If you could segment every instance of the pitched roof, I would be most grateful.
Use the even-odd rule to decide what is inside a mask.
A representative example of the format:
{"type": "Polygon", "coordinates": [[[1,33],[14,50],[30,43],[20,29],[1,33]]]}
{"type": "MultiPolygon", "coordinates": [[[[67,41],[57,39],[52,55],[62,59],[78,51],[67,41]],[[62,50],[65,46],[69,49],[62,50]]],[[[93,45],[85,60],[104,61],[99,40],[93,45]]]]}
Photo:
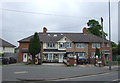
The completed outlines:
{"type": "MultiPolygon", "coordinates": [[[[83,42],[87,43],[90,42],[88,43],[92,42],[90,43],[94,42],[92,43],[97,42],[95,43],[100,42],[102,42],[102,38],[99,37],[92,34],[88,34],[78,33],[45,33],[39,32],[41,33],[38,33],[40,41],[43,42],[57,42],[58,41],[65,36],[69,39],[74,42],[83,42]]],[[[29,42],[29,41],[33,36],[34,35],[30,36],[19,41],[17,42],[29,42]]],[[[108,42],[108,40],[104,40],[104,42],[108,42]]]]}
{"type": "Polygon", "coordinates": [[[16,47],[16,46],[0,38],[0,46],[5,47],[16,47]]]}

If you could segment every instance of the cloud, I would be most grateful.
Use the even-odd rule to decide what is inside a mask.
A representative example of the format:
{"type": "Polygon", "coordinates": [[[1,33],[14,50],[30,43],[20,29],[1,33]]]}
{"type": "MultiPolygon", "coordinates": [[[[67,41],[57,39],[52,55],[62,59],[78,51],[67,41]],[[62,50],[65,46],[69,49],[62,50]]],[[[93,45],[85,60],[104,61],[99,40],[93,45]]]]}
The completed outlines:
{"type": "MultiPolygon", "coordinates": [[[[12,42],[16,45],[18,45],[17,41],[26,37],[27,37],[35,32],[40,32],[44,26],[47,27],[49,32],[81,32],[83,27],[87,25],[85,24],[91,19],[95,19],[99,21],[100,23],[100,18],[103,17],[104,19],[104,28],[105,32],[108,32],[108,3],[106,2],[79,2],[79,0],[74,1],[72,0],[68,2],[67,0],[51,0],[47,2],[43,0],[41,0],[38,4],[38,2],[31,3],[29,2],[7,2],[2,4],[3,12],[0,11],[0,15],[2,12],[2,25],[3,38],[12,42]]],[[[118,24],[117,20],[117,16],[115,12],[117,12],[117,2],[112,2],[111,5],[112,5],[111,8],[112,28],[112,40],[117,42],[118,40],[113,36],[117,36],[116,32],[118,27],[119,26],[115,26],[118,24]]]]}

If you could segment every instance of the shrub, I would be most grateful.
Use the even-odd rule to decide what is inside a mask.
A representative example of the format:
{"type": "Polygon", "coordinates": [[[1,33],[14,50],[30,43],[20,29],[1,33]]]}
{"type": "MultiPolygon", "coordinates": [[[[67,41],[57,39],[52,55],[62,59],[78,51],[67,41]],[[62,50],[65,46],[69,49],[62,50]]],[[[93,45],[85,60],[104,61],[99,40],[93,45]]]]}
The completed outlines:
{"type": "Polygon", "coordinates": [[[120,61],[120,57],[119,58],[118,56],[117,61],[120,61]]]}

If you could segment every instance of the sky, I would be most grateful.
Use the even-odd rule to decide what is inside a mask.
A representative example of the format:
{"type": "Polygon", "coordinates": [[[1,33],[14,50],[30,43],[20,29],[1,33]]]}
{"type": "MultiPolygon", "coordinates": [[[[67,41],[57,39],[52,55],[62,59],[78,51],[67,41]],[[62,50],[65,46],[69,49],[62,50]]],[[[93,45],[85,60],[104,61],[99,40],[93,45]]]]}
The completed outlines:
{"type": "MultiPolygon", "coordinates": [[[[48,29],[48,32],[71,32],[82,33],[83,26],[88,28],[87,23],[89,20],[94,19],[100,22],[100,18],[103,17],[103,27],[105,32],[109,34],[109,15],[108,4],[108,0],[101,1],[101,0],[94,1],[82,0],[37,0],[23,1],[19,0],[15,1],[16,0],[12,1],[6,1],[0,2],[0,37],[13,44],[17,46],[19,45],[17,41],[18,41],[29,36],[34,34],[34,32],[42,32],[42,28],[45,27],[48,29]]],[[[118,1],[120,0],[111,0],[111,24],[111,40],[117,43],[118,41],[118,1]]],[[[110,36],[106,37],[109,38],[109,37],[110,36]]]]}

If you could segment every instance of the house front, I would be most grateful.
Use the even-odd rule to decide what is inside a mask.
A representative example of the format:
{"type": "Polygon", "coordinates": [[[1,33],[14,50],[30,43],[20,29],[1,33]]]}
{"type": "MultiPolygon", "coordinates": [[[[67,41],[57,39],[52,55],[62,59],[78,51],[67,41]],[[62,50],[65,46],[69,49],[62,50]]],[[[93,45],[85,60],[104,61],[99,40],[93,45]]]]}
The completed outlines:
{"type": "MultiPolygon", "coordinates": [[[[108,60],[112,58],[112,52],[111,48],[108,44],[108,40],[104,40],[104,47],[103,49],[102,42],[102,38],[99,37],[91,34],[88,34],[86,28],[83,28],[83,32],[81,33],[61,33],[63,32],[57,33],[47,32],[47,28],[44,27],[43,30],[43,32],[40,32],[38,33],[40,41],[41,47],[40,52],[37,56],[42,59],[43,62],[63,62],[63,58],[67,56],[71,56],[75,55],[80,56],[85,56],[86,58],[90,58],[91,60],[95,57],[95,53],[96,47],[100,49],[102,55],[102,52],[104,52],[104,55],[107,57],[104,59],[108,60]]],[[[34,35],[30,36],[19,41],[18,40],[19,44],[19,62],[28,62],[29,59],[31,59],[31,56],[28,51],[29,43],[30,40],[33,36],[34,35]]]]}
{"type": "Polygon", "coordinates": [[[15,49],[16,46],[0,38],[0,54],[9,53],[14,53],[15,49]]]}

